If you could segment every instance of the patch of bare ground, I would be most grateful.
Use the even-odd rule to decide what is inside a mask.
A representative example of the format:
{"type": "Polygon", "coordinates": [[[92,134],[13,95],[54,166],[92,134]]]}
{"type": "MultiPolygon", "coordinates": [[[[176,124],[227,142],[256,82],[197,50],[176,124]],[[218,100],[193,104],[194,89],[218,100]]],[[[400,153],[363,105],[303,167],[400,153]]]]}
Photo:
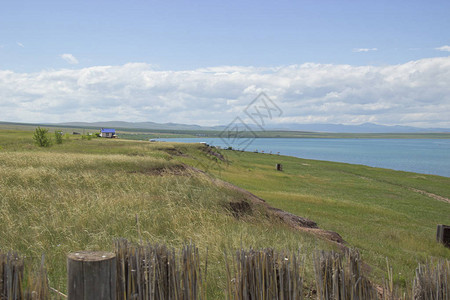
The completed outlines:
{"type": "Polygon", "coordinates": [[[419,189],[411,188],[409,189],[411,190],[418,193],[425,195],[439,201],[450,203],[450,199],[442,196],[427,192],[419,189]]]}
{"type": "Polygon", "coordinates": [[[422,190],[410,187],[406,187],[406,186],[400,184],[396,184],[391,182],[378,179],[371,178],[356,174],[349,172],[344,172],[342,173],[351,174],[356,176],[359,178],[370,181],[376,181],[385,183],[405,188],[420,194],[427,196],[436,200],[448,203],[450,203],[450,199],[439,195],[435,194],[422,190]]]}
{"type": "Polygon", "coordinates": [[[226,161],[225,157],[219,152],[215,151],[215,149],[213,147],[209,146],[205,146],[205,148],[203,148],[203,151],[210,155],[217,157],[220,161],[226,161]]]}
{"type": "Polygon", "coordinates": [[[176,166],[166,167],[162,167],[145,169],[137,171],[133,171],[130,173],[139,173],[151,176],[158,176],[171,175],[188,176],[190,172],[190,168],[189,170],[186,165],[174,165],[176,166]]]}
{"type": "Polygon", "coordinates": [[[168,148],[166,149],[160,149],[162,150],[169,154],[169,155],[178,156],[186,157],[189,156],[185,154],[179,150],[175,148],[168,148]]]}
{"type": "MultiPolygon", "coordinates": [[[[293,229],[310,233],[320,238],[336,244],[340,249],[347,249],[345,240],[337,233],[319,228],[316,222],[273,207],[263,199],[246,190],[225,181],[211,177],[206,173],[201,170],[192,167],[188,167],[194,171],[202,173],[207,175],[216,185],[223,186],[229,189],[237,191],[244,195],[247,200],[254,205],[257,205],[263,207],[269,217],[273,217],[279,219],[293,229]]],[[[232,214],[237,218],[251,211],[251,205],[247,202],[241,201],[239,202],[233,202],[229,204],[229,208],[232,214]]]]}

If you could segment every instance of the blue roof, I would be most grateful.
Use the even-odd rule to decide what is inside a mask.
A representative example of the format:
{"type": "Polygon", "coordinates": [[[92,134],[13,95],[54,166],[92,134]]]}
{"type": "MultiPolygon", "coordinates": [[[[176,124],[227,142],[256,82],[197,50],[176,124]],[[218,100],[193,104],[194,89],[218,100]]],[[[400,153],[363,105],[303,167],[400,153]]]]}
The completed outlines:
{"type": "Polygon", "coordinates": [[[101,131],[103,133],[115,133],[115,129],[110,129],[102,128],[101,131]]]}

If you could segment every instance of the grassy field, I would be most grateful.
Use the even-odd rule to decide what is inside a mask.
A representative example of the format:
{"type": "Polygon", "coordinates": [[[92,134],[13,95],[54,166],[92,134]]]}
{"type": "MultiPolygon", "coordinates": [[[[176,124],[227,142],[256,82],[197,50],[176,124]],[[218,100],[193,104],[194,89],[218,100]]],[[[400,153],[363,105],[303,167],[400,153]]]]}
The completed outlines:
{"type": "MultiPolygon", "coordinates": [[[[300,249],[304,255],[311,256],[314,250],[335,248],[335,246],[310,234],[294,230],[278,220],[267,217],[262,208],[256,207],[237,218],[231,213],[229,203],[247,201],[246,196],[238,191],[214,183],[209,176],[220,178],[246,189],[263,198],[274,206],[318,222],[321,228],[338,232],[348,242],[348,246],[360,248],[363,259],[372,267],[371,276],[380,282],[386,270],[386,256],[394,269],[396,283],[406,285],[410,284],[417,263],[433,257],[450,258],[450,250],[435,242],[436,223],[450,224],[450,204],[419,193],[411,188],[450,198],[450,178],[386,170],[346,164],[316,161],[274,155],[223,151],[228,161],[224,163],[199,144],[156,143],[109,139],[84,140],[77,136],[71,136],[61,144],[42,149],[34,145],[31,131],[0,130],[0,246],[2,250],[15,250],[26,256],[30,263],[39,263],[40,254],[45,253],[50,276],[51,286],[64,291],[66,282],[65,257],[67,253],[79,250],[112,250],[114,238],[124,237],[132,241],[147,240],[178,247],[192,240],[204,255],[209,252],[208,292],[211,299],[223,298],[223,291],[226,285],[223,250],[233,251],[241,247],[271,247],[293,251],[300,249]],[[275,171],[275,163],[283,163],[284,172],[275,171]],[[206,174],[194,170],[186,165],[205,170],[206,174]],[[139,218],[140,234],[137,229],[136,214],[139,218]]],[[[310,260],[306,259],[305,273],[310,280],[314,277],[310,260]]]]}
{"type": "Polygon", "coordinates": [[[209,292],[212,299],[221,298],[225,287],[224,250],[233,251],[241,247],[274,247],[296,251],[299,247],[310,253],[317,248],[333,248],[325,242],[293,230],[279,221],[268,218],[256,208],[237,219],[230,211],[228,203],[247,200],[241,193],[213,183],[207,175],[184,168],[179,158],[193,157],[208,160],[207,155],[196,145],[182,145],[103,139],[83,140],[79,137],[72,137],[61,145],[54,145],[49,148],[40,148],[33,145],[32,132],[10,131],[0,131],[0,225],[0,246],[3,251],[14,250],[26,256],[29,262],[38,263],[42,252],[46,256],[51,286],[64,291],[66,283],[65,257],[69,252],[81,250],[112,250],[114,238],[123,237],[136,242],[140,239],[135,218],[138,214],[142,239],[175,247],[193,241],[204,256],[208,248],[209,292]]]}
{"type": "Polygon", "coordinates": [[[450,258],[450,250],[435,242],[436,224],[450,224],[450,202],[436,200],[437,196],[450,199],[450,178],[340,163],[301,159],[292,157],[232,151],[222,151],[230,161],[230,166],[212,166],[209,170],[221,178],[248,190],[267,201],[276,207],[316,221],[321,228],[338,232],[350,246],[361,250],[363,259],[373,267],[373,275],[380,280],[386,271],[386,257],[394,267],[396,282],[403,286],[409,284],[418,262],[423,262],[433,257],[443,257],[450,258]],[[277,163],[283,164],[283,172],[274,171],[277,163]],[[424,195],[423,191],[433,195],[424,195]]]}

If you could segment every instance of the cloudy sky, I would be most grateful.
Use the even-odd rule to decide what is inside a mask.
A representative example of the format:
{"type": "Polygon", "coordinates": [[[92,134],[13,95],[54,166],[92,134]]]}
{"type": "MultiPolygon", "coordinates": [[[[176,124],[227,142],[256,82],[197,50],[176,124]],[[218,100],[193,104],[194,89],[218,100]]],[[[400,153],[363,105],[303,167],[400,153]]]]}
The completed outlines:
{"type": "Polygon", "coordinates": [[[409,125],[421,127],[450,127],[450,1],[195,1],[27,1],[3,1],[0,7],[0,121],[25,122],[104,121],[108,120],[170,122],[206,125],[226,124],[238,116],[243,116],[244,108],[261,92],[265,92],[283,112],[273,123],[329,123],[358,124],[366,122],[388,125],[409,125]]]}

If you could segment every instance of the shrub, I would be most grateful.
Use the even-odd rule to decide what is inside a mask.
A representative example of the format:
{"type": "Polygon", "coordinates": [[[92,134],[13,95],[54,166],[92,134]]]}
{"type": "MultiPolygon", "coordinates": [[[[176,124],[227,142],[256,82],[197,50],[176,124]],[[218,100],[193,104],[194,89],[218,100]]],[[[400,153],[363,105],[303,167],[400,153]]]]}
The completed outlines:
{"type": "Polygon", "coordinates": [[[48,129],[41,128],[38,126],[35,130],[33,138],[35,142],[35,144],[41,147],[48,147],[51,145],[51,141],[48,135],[48,129]]]}
{"type": "Polygon", "coordinates": [[[60,131],[56,131],[54,132],[55,136],[55,140],[57,144],[62,144],[63,142],[63,133],[60,131]]]}

